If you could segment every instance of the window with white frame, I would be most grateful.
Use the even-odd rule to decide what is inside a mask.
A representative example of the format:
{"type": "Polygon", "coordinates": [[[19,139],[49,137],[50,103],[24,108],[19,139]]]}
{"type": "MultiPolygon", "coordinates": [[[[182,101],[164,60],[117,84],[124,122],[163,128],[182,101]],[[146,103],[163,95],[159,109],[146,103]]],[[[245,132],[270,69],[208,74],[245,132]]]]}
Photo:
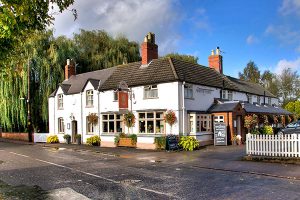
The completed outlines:
{"type": "Polygon", "coordinates": [[[185,84],[184,87],[184,97],[187,98],[192,99],[193,97],[193,85],[187,84],[185,84]]]}
{"type": "Polygon", "coordinates": [[[209,114],[197,114],[196,117],[196,131],[199,132],[210,132],[212,131],[211,122],[211,115],[209,114]]]}
{"type": "Polygon", "coordinates": [[[64,133],[64,120],[61,116],[61,118],[58,118],[58,132],[60,133],[64,133]]]}
{"type": "Polygon", "coordinates": [[[139,133],[152,134],[160,134],[164,133],[165,128],[164,113],[162,112],[140,112],[139,114],[138,112],[139,122],[139,133]]]}
{"type": "Polygon", "coordinates": [[[224,116],[220,115],[218,116],[214,116],[214,122],[224,122],[224,116]]]}
{"type": "Polygon", "coordinates": [[[268,105],[271,105],[271,97],[268,97],[268,105]]]}
{"type": "Polygon", "coordinates": [[[63,109],[63,94],[58,94],[58,100],[57,98],[58,102],[58,109],[63,109]]]}
{"type": "Polygon", "coordinates": [[[119,114],[103,114],[102,117],[102,129],[103,133],[120,133],[124,132],[123,115],[119,114]]]}
{"type": "Polygon", "coordinates": [[[253,96],[248,94],[248,102],[252,104],[253,102],[253,96]]]}
{"type": "Polygon", "coordinates": [[[95,127],[96,125],[95,124],[88,121],[88,117],[86,121],[87,121],[87,133],[89,134],[93,134],[95,131],[95,127]]]}
{"type": "Polygon", "coordinates": [[[257,104],[259,104],[260,106],[261,102],[260,96],[257,96],[257,104]]]}
{"type": "Polygon", "coordinates": [[[231,91],[226,90],[222,90],[222,99],[226,99],[232,101],[233,99],[233,92],[231,91]]]}
{"type": "Polygon", "coordinates": [[[118,91],[114,91],[113,94],[113,99],[114,101],[118,101],[118,91]]]}
{"type": "Polygon", "coordinates": [[[92,107],[93,105],[93,90],[87,90],[86,93],[86,106],[88,107],[92,107]]]}
{"type": "Polygon", "coordinates": [[[144,99],[158,98],[158,89],[157,85],[152,85],[150,86],[145,86],[144,89],[144,99]]]}

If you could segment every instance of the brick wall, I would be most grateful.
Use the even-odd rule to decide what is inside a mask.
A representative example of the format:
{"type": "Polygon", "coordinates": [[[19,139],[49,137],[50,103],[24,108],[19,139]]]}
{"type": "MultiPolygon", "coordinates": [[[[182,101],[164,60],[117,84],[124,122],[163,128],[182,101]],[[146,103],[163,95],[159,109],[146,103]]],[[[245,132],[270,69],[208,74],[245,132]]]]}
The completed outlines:
{"type": "Polygon", "coordinates": [[[16,140],[26,141],[30,141],[28,139],[28,133],[19,133],[5,132],[6,133],[2,132],[1,138],[16,140]]]}

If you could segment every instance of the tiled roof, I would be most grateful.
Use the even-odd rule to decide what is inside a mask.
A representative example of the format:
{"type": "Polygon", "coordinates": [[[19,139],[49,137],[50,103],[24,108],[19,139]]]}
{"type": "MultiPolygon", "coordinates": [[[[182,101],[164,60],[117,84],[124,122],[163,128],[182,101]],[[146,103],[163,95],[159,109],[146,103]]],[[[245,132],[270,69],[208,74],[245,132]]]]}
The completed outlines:
{"type": "Polygon", "coordinates": [[[208,112],[212,113],[219,112],[230,112],[234,111],[234,110],[239,103],[240,102],[232,102],[228,103],[217,103],[212,105],[208,110],[208,112]]]}
{"type": "MultiPolygon", "coordinates": [[[[167,82],[180,81],[184,81],[188,83],[196,84],[231,90],[244,92],[246,93],[264,96],[264,90],[266,96],[275,97],[271,93],[265,90],[260,85],[241,80],[228,76],[219,73],[214,70],[204,66],[171,58],[161,58],[157,59],[153,59],[148,66],[141,65],[141,62],[137,62],[121,65],[106,69],[80,74],[73,76],[69,79],[62,82],[61,87],[66,94],[71,94],[80,93],[84,88],[88,81],[90,81],[96,90],[98,86],[100,80],[101,84],[100,90],[106,90],[117,89],[120,82],[125,81],[129,87],[156,84],[167,82]]],[[[50,96],[54,96],[55,92],[50,95],[50,96]]]]}
{"type": "Polygon", "coordinates": [[[271,114],[277,114],[286,115],[293,114],[289,112],[280,107],[276,107],[268,105],[256,105],[249,103],[242,103],[242,107],[244,108],[247,113],[254,113],[271,114]]]}

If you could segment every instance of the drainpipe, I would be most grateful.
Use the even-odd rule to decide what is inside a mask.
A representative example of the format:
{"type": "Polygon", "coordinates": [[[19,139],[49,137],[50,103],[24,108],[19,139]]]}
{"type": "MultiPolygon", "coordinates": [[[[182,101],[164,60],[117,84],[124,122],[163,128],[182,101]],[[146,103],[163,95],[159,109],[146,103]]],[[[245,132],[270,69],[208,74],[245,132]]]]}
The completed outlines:
{"type": "Polygon", "coordinates": [[[99,138],[100,136],[100,91],[101,81],[100,79],[97,90],[98,92],[98,128],[99,138]]]}
{"type": "MultiPolygon", "coordinates": [[[[56,97],[55,99],[56,94],[54,97],[54,107],[53,105],[54,109],[53,121],[54,119],[53,123],[54,127],[54,133],[53,134],[57,133],[56,132],[55,127],[56,122],[55,124],[56,119],[55,121],[55,116],[56,110],[55,109],[56,97]]],[[[50,132],[50,126],[49,128],[49,134],[50,132]]]]}
{"type": "Polygon", "coordinates": [[[82,145],[83,143],[83,112],[82,97],[82,92],[80,92],[81,98],[81,104],[80,102],[81,109],[81,136],[82,134],[81,141],[82,145]]]}
{"type": "Polygon", "coordinates": [[[185,102],[184,91],[185,81],[183,81],[182,88],[182,123],[183,131],[183,135],[185,135],[185,102]]]}

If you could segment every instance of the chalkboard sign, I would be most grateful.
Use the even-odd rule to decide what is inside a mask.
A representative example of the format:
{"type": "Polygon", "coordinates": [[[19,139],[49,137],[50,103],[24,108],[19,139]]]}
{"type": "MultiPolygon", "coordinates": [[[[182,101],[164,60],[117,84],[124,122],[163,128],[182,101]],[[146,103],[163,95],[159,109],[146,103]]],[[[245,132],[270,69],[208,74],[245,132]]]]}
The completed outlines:
{"type": "Polygon", "coordinates": [[[227,143],[227,128],[225,123],[223,122],[215,122],[214,125],[214,145],[216,146],[221,145],[225,145],[226,147],[227,143]]]}
{"type": "Polygon", "coordinates": [[[177,150],[179,149],[178,145],[178,141],[176,136],[174,135],[168,135],[166,138],[166,150],[177,150]]]}

